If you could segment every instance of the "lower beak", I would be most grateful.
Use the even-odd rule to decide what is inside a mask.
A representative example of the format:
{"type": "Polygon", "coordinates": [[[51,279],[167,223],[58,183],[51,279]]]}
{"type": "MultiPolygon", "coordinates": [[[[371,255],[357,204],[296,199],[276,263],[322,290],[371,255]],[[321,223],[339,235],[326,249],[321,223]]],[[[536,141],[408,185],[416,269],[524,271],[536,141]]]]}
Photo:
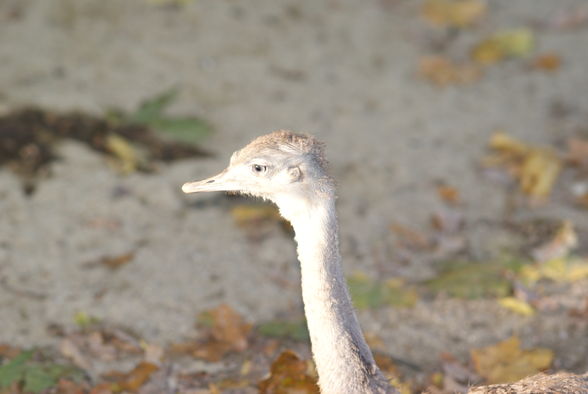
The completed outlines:
{"type": "Polygon", "coordinates": [[[234,183],[226,178],[227,171],[225,170],[219,174],[209,178],[200,181],[188,182],[183,184],[182,189],[184,193],[210,192],[217,191],[236,191],[234,183]]]}

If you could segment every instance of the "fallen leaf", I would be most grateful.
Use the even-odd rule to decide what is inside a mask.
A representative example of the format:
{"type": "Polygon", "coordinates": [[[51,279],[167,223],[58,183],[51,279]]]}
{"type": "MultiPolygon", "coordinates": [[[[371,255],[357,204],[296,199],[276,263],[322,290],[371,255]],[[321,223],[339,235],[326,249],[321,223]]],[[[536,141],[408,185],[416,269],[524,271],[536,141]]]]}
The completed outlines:
{"type": "Polygon", "coordinates": [[[127,391],[136,392],[139,388],[145,384],[153,373],[159,369],[157,365],[147,362],[143,361],[138,364],[129,372],[125,374],[119,379],[115,383],[121,391],[127,391]]]}
{"type": "Polygon", "coordinates": [[[446,26],[461,28],[472,25],[479,21],[486,13],[487,9],[486,3],[481,0],[427,0],[424,5],[422,11],[423,17],[435,25],[446,26]]]}
{"type": "Polygon", "coordinates": [[[419,73],[421,77],[436,85],[441,87],[453,84],[468,84],[476,81],[480,79],[482,75],[482,71],[476,65],[468,64],[458,64],[440,55],[422,57],[419,64],[419,73]]]}
{"type": "Polygon", "coordinates": [[[11,345],[5,344],[0,344],[0,358],[4,359],[5,358],[11,359],[17,356],[17,355],[21,353],[20,349],[11,345]]]}
{"type": "Polygon", "coordinates": [[[446,203],[454,205],[460,203],[460,197],[459,192],[456,188],[449,185],[443,184],[437,185],[437,192],[440,198],[446,203]]]}
{"type": "Polygon", "coordinates": [[[273,362],[270,371],[270,376],[258,383],[258,389],[261,394],[277,394],[286,393],[309,394],[319,394],[319,389],[315,378],[308,373],[308,364],[302,360],[292,351],[286,350],[273,362]]]}
{"type": "Polygon", "coordinates": [[[580,259],[566,259],[560,258],[537,264],[524,266],[520,273],[520,277],[528,283],[532,284],[542,279],[549,279],[558,282],[573,282],[587,278],[588,278],[588,258],[580,259]]]}
{"type": "Polygon", "coordinates": [[[496,63],[507,58],[527,56],[533,50],[534,44],[534,35],[532,31],[526,28],[520,28],[518,29],[508,30],[499,32],[485,39],[479,43],[472,49],[471,54],[472,59],[478,63],[484,65],[488,65],[496,63]]]}
{"type": "Polygon", "coordinates": [[[134,252],[131,252],[120,255],[111,257],[105,257],[100,260],[100,264],[112,270],[116,270],[133,260],[135,254],[134,252]]]}
{"type": "Polygon", "coordinates": [[[490,148],[495,150],[498,154],[489,157],[484,161],[486,166],[494,166],[499,165],[504,167],[514,176],[518,178],[521,191],[532,197],[539,198],[544,198],[549,195],[560,172],[562,165],[561,161],[558,157],[552,150],[545,148],[541,148],[525,144],[509,136],[503,132],[496,132],[491,138],[489,144],[490,148]]]}
{"type": "Polygon", "coordinates": [[[199,325],[205,327],[204,339],[199,341],[192,341],[174,344],[170,348],[170,352],[178,354],[189,354],[195,357],[214,362],[219,361],[226,354],[233,351],[241,352],[247,349],[248,345],[248,336],[252,326],[244,321],[242,317],[230,307],[224,303],[215,308],[204,312],[198,318],[199,325]]]}
{"type": "Polygon", "coordinates": [[[128,140],[116,134],[111,134],[106,137],[105,146],[106,150],[112,154],[117,159],[116,164],[116,168],[123,174],[128,174],[137,170],[141,160],[137,151],[128,140]]]}
{"type": "Polygon", "coordinates": [[[448,261],[441,267],[441,272],[437,277],[426,282],[427,287],[437,293],[445,293],[457,298],[472,299],[487,297],[503,297],[511,294],[511,282],[504,276],[505,267],[499,264],[494,263],[489,263],[454,261],[448,261]]]}
{"type": "Polygon", "coordinates": [[[212,333],[212,337],[218,341],[228,344],[231,350],[242,351],[248,347],[248,342],[247,337],[251,329],[251,325],[245,322],[239,314],[226,304],[222,304],[215,308],[206,312],[211,316],[214,323],[212,333]]]}
{"type": "Polygon", "coordinates": [[[392,223],[389,228],[398,238],[401,245],[400,246],[405,248],[421,250],[419,249],[429,249],[433,246],[431,242],[426,235],[418,231],[398,223],[392,223]]]}
{"type": "Polygon", "coordinates": [[[531,316],[535,314],[535,309],[525,301],[514,297],[504,297],[498,300],[499,304],[505,308],[511,311],[524,316],[531,316]]]}
{"type": "Polygon", "coordinates": [[[89,327],[99,322],[99,319],[95,317],[89,315],[85,312],[83,311],[79,311],[77,312],[76,312],[73,318],[76,325],[80,328],[84,329],[89,327]]]}
{"type": "Polygon", "coordinates": [[[404,285],[402,281],[396,279],[392,279],[387,281],[376,281],[372,280],[364,274],[359,272],[350,276],[347,280],[354,306],[359,309],[371,309],[380,307],[386,305],[401,307],[411,307],[415,305],[418,300],[418,293],[413,289],[404,285]]]}
{"type": "Polygon", "coordinates": [[[561,65],[562,61],[560,56],[554,53],[545,53],[539,55],[532,60],[531,65],[534,69],[536,69],[549,72],[553,72],[559,69],[561,65]]]}
{"type": "Polygon", "coordinates": [[[527,376],[535,374],[550,367],[554,357],[554,353],[550,349],[540,348],[525,350],[520,348],[520,341],[518,337],[514,336],[506,340],[484,348],[471,350],[471,357],[477,372],[486,379],[488,384],[507,383],[513,382],[521,379],[527,376]]]}
{"type": "Polygon", "coordinates": [[[534,259],[538,262],[545,262],[551,260],[563,258],[567,257],[572,250],[578,245],[578,238],[571,222],[567,220],[562,223],[562,224],[552,239],[533,249],[531,253],[534,259]]]}

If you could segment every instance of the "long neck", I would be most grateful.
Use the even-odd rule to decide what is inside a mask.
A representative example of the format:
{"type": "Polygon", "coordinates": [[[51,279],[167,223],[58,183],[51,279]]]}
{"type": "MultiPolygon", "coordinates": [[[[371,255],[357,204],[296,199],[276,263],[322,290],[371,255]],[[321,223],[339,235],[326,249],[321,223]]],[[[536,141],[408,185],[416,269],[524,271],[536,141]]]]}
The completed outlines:
{"type": "Polygon", "coordinates": [[[367,393],[384,393],[393,392],[376,365],[363,336],[352,306],[342,269],[338,237],[338,227],[335,209],[335,197],[330,195],[314,205],[303,201],[288,201],[287,207],[279,203],[282,214],[292,222],[296,235],[298,256],[301,264],[302,293],[314,360],[316,364],[321,390],[324,394],[367,393]]]}

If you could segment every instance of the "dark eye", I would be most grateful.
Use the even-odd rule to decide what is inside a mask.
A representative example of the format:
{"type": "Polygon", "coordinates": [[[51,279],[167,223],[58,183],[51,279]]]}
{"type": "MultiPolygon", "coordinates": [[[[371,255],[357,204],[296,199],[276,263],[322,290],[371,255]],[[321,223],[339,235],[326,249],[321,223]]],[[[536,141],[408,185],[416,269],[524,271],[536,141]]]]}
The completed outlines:
{"type": "Polygon", "coordinates": [[[258,173],[262,173],[266,171],[267,170],[267,166],[258,164],[253,164],[252,169],[254,172],[258,173]]]}

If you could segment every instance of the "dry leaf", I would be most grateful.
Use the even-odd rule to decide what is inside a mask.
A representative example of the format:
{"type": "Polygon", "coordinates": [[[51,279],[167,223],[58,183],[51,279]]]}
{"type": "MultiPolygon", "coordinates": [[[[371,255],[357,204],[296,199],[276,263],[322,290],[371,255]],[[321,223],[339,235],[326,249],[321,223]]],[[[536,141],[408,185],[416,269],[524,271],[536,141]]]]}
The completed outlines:
{"type": "Polygon", "coordinates": [[[116,383],[120,389],[129,391],[134,392],[138,390],[142,385],[146,383],[151,375],[160,368],[156,365],[148,362],[143,361],[138,364],[135,368],[126,374],[124,374],[124,377],[116,382],[116,383]]]}
{"type": "Polygon", "coordinates": [[[199,320],[207,326],[204,340],[174,344],[170,348],[171,353],[184,354],[189,354],[195,357],[214,362],[221,360],[224,355],[232,351],[241,352],[248,348],[248,340],[247,338],[252,326],[244,321],[242,317],[226,304],[222,304],[216,308],[206,311],[200,315],[199,320]]]}
{"type": "Polygon", "coordinates": [[[19,348],[6,344],[0,344],[0,358],[6,358],[11,359],[15,357],[21,353],[21,351],[19,348]]]}
{"type": "Polygon", "coordinates": [[[563,258],[569,255],[569,254],[578,244],[578,238],[572,223],[566,219],[562,224],[552,239],[534,249],[531,253],[534,259],[538,262],[545,262],[550,260],[563,258]]]}
{"type": "Polygon", "coordinates": [[[429,249],[432,247],[432,243],[425,234],[416,230],[410,228],[398,223],[393,223],[389,227],[391,231],[397,236],[402,247],[412,249],[429,249]]]}
{"type": "Polygon", "coordinates": [[[531,316],[535,314],[535,309],[525,301],[514,297],[505,297],[498,300],[499,304],[505,308],[511,311],[524,316],[531,316]]]}
{"type": "Polygon", "coordinates": [[[532,61],[531,66],[536,69],[544,71],[551,72],[555,71],[559,69],[561,65],[561,57],[554,53],[545,53],[539,55],[532,61]]]}
{"type": "Polygon", "coordinates": [[[259,382],[258,387],[261,394],[279,394],[286,393],[309,394],[319,394],[319,389],[315,378],[310,375],[308,369],[308,364],[302,360],[292,351],[286,350],[272,364],[269,377],[259,382]]]}
{"type": "Polygon", "coordinates": [[[487,8],[486,3],[481,0],[428,0],[424,5],[422,11],[423,17],[435,25],[446,26],[461,28],[472,25],[478,21],[486,14],[487,8]]]}
{"type": "Polygon", "coordinates": [[[488,65],[496,63],[507,58],[516,57],[523,57],[530,54],[534,46],[534,36],[532,31],[526,28],[517,29],[504,31],[497,33],[490,37],[485,39],[479,43],[472,49],[471,56],[477,63],[484,65],[488,65]]]}
{"type": "Polygon", "coordinates": [[[550,367],[554,357],[554,353],[549,349],[541,348],[526,350],[520,348],[520,341],[518,337],[514,336],[495,345],[479,349],[475,349],[471,351],[471,355],[474,366],[477,372],[486,379],[488,384],[505,383],[510,383],[521,379],[527,376],[535,374],[550,367]]]}
{"type": "Polygon", "coordinates": [[[135,254],[134,252],[130,252],[118,256],[110,257],[105,257],[101,259],[99,263],[103,265],[112,270],[115,270],[119,268],[133,260],[135,254]]]}
{"type": "Polygon", "coordinates": [[[425,79],[438,86],[446,86],[452,84],[466,84],[474,82],[480,79],[482,75],[480,68],[471,64],[457,64],[450,60],[442,56],[437,55],[421,57],[419,68],[419,74],[425,79]]]}
{"type": "Polygon", "coordinates": [[[531,265],[527,265],[523,267],[520,273],[520,277],[527,282],[532,284],[543,278],[552,280],[558,282],[573,282],[587,278],[588,278],[588,258],[567,260],[562,258],[555,259],[539,264],[531,265]]]}
{"type": "Polygon", "coordinates": [[[521,190],[528,195],[537,198],[544,198],[548,196],[560,172],[562,165],[561,161],[555,153],[549,149],[545,148],[540,148],[525,144],[509,136],[503,132],[497,132],[491,137],[489,146],[498,153],[485,159],[485,165],[498,165],[506,167],[511,174],[518,178],[521,190]]]}
{"type": "Polygon", "coordinates": [[[459,203],[460,199],[459,191],[454,187],[444,184],[440,184],[442,185],[437,186],[437,192],[440,198],[446,203],[454,205],[459,203]]]}
{"type": "Polygon", "coordinates": [[[212,335],[217,341],[225,343],[229,345],[231,350],[242,351],[248,347],[248,342],[247,338],[252,326],[244,321],[242,317],[239,314],[226,304],[221,304],[216,308],[208,311],[214,322],[212,333],[212,335]]]}

